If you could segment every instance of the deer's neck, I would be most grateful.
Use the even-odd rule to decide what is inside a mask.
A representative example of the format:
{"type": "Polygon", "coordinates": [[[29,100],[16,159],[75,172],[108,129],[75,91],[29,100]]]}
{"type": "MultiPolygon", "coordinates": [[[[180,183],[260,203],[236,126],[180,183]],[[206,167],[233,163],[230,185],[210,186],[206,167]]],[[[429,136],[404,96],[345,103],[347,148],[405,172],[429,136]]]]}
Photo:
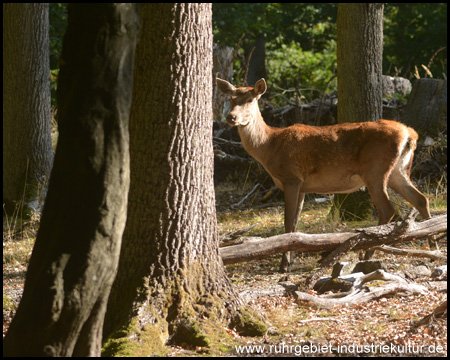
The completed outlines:
{"type": "Polygon", "coordinates": [[[258,161],[263,163],[264,159],[264,154],[267,147],[270,141],[272,134],[274,130],[265,123],[261,114],[258,112],[257,116],[245,126],[239,126],[238,131],[240,135],[242,143],[246,151],[258,161]]]}

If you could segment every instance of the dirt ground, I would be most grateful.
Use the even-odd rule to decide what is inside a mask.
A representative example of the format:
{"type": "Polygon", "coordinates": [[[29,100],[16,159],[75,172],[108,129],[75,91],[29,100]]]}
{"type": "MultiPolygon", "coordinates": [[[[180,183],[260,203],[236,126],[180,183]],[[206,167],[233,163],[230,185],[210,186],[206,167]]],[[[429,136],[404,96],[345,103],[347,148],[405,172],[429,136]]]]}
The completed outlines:
{"type": "MultiPolygon", "coordinates": [[[[241,337],[232,329],[226,329],[230,337],[221,341],[223,346],[219,349],[168,347],[164,356],[195,356],[202,355],[229,356],[414,356],[447,356],[447,319],[434,319],[427,325],[416,327],[414,322],[429,314],[446,299],[447,288],[445,281],[432,281],[429,275],[436,267],[442,265],[444,261],[408,258],[380,253],[375,253],[375,259],[380,259],[390,273],[400,273],[408,276],[410,280],[427,287],[430,292],[426,295],[389,297],[353,306],[338,306],[330,310],[296,304],[291,296],[274,296],[260,297],[249,302],[264,317],[269,325],[268,334],[262,337],[241,337]]],[[[293,283],[304,282],[306,278],[317,266],[318,254],[297,254],[294,270],[287,274],[277,273],[281,258],[279,254],[265,259],[227,266],[228,275],[239,291],[253,290],[275,284],[280,281],[289,281],[293,283]]],[[[26,269],[26,260],[31,253],[32,239],[19,241],[13,240],[4,241],[3,284],[3,335],[6,332],[22,293],[26,269]]],[[[262,209],[258,214],[246,212],[232,212],[238,214],[230,224],[227,214],[219,214],[219,229],[222,234],[238,228],[247,222],[245,219],[256,216],[260,224],[253,231],[257,234],[270,232],[273,224],[279,230],[283,214],[282,207],[278,206],[272,209],[262,209]]],[[[309,218],[323,216],[310,214],[306,208],[303,220],[306,224],[309,218]]],[[[345,260],[356,260],[358,255],[350,252],[345,260]]],[[[446,240],[441,246],[441,251],[447,255],[446,240]]],[[[417,249],[427,244],[415,244],[417,249]]],[[[370,286],[380,285],[376,283],[370,286]]]]}

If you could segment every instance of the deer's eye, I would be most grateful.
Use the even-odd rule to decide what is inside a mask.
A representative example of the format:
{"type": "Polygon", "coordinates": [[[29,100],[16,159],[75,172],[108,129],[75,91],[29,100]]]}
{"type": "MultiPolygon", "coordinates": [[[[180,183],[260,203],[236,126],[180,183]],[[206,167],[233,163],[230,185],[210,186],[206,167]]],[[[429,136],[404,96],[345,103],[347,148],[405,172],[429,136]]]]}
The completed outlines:
{"type": "Polygon", "coordinates": [[[254,100],[252,99],[250,99],[246,102],[249,103],[250,103],[254,100]]]}

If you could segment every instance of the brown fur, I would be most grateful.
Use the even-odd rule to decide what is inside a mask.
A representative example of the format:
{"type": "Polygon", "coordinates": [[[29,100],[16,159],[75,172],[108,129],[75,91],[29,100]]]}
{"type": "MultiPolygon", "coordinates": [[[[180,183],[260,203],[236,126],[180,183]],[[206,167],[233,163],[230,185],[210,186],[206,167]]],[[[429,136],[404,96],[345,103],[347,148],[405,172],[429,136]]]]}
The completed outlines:
{"type": "Polygon", "coordinates": [[[231,96],[231,110],[226,120],[230,126],[237,126],[244,147],[248,153],[263,165],[274,181],[276,186],[285,192],[285,232],[295,232],[305,193],[349,193],[366,186],[378,211],[380,224],[388,223],[395,213],[389,200],[386,188],[390,187],[401,195],[418,209],[423,218],[430,218],[428,199],[415,188],[409,177],[418,135],[413,129],[395,121],[387,120],[380,120],[373,122],[349,123],[319,127],[298,124],[285,128],[273,128],[265,124],[260,112],[257,101],[266,90],[266,84],[263,78],[253,87],[236,88],[225,80],[217,79],[218,86],[221,91],[231,96]]]}

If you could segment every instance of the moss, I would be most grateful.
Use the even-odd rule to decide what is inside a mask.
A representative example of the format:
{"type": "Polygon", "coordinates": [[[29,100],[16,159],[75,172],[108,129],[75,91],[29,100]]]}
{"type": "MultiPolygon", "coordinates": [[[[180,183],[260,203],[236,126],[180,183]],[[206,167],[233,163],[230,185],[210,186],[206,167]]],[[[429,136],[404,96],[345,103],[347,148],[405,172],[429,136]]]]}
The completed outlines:
{"type": "Polygon", "coordinates": [[[3,295],[3,309],[6,310],[16,310],[17,306],[13,300],[9,297],[7,295],[3,295]]]}
{"type": "Polygon", "coordinates": [[[164,345],[165,339],[164,333],[157,324],[145,325],[143,329],[139,330],[134,321],[127,329],[121,330],[113,334],[103,343],[102,356],[108,357],[115,356],[144,356],[161,355],[166,352],[164,345]]]}
{"type": "Polygon", "coordinates": [[[192,346],[199,346],[203,347],[211,345],[211,341],[199,322],[193,320],[183,319],[176,325],[176,330],[171,340],[171,343],[178,344],[188,344],[192,346]]]}
{"type": "Polygon", "coordinates": [[[104,343],[103,356],[139,356],[160,355],[164,353],[164,345],[169,338],[169,344],[174,344],[195,350],[200,347],[202,352],[228,352],[230,348],[223,343],[233,339],[225,330],[225,326],[229,326],[230,318],[233,318],[232,327],[236,324],[236,329],[244,335],[249,336],[258,336],[266,333],[267,327],[258,314],[249,308],[237,310],[227,310],[234,307],[227,306],[227,301],[233,302],[233,294],[227,292],[226,286],[213,292],[206,290],[204,280],[205,274],[201,262],[196,262],[187,269],[179,270],[170,280],[166,279],[164,284],[159,283],[156,279],[149,283],[147,295],[152,298],[146,306],[141,307],[139,313],[128,329],[117,332],[108,338],[104,343]],[[140,330],[134,323],[151,323],[140,330]]]}
{"type": "Polygon", "coordinates": [[[254,310],[248,307],[248,308],[240,310],[240,314],[236,315],[232,322],[232,327],[236,328],[239,334],[243,336],[261,336],[266,334],[267,330],[267,325],[254,310]]]}

